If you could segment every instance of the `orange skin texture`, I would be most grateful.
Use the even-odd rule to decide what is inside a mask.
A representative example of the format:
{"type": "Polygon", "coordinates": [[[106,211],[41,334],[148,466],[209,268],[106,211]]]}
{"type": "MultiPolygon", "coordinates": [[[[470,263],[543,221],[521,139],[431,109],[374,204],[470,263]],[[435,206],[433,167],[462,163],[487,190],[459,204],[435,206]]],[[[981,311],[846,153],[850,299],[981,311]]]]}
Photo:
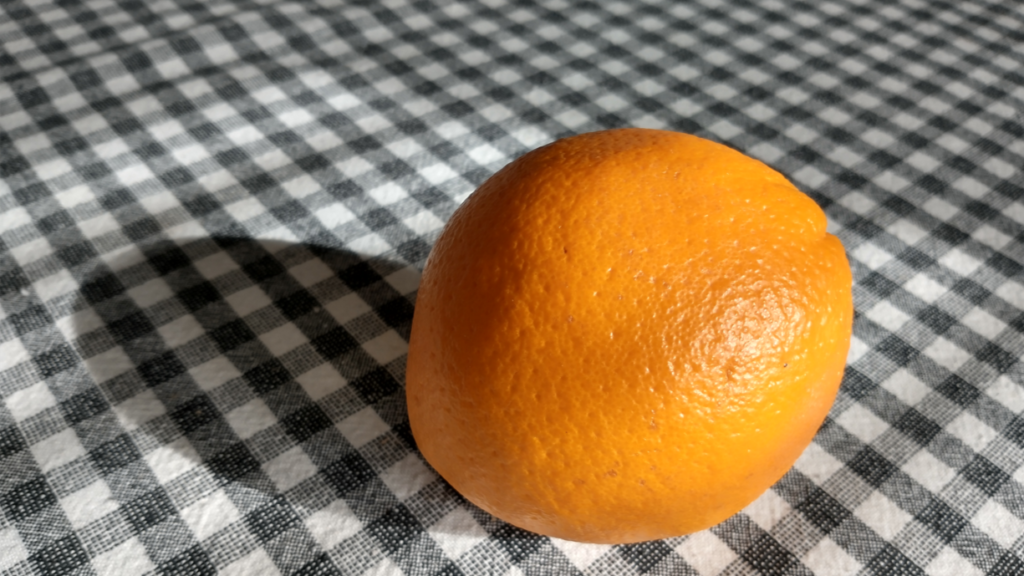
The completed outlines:
{"type": "Polygon", "coordinates": [[[851,272],[840,240],[825,232],[826,217],[815,203],[774,170],[727,147],[689,135],[646,129],[621,129],[569,137],[525,154],[490,178],[454,213],[431,253],[419,288],[407,366],[407,400],[412,431],[423,456],[452,486],[474,504],[509,523],[537,533],[581,542],[628,543],[684,535],[718,524],[754,500],[785,473],[811,441],[833,403],[844,370],[852,326],[851,272]]]}

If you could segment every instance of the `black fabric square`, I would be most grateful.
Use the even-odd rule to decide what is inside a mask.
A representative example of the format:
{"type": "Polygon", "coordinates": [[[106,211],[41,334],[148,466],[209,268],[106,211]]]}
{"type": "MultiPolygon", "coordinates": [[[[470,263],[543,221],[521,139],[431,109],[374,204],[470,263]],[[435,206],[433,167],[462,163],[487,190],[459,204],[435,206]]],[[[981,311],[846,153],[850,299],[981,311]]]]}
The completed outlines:
{"type": "Polygon", "coordinates": [[[274,207],[270,209],[271,214],[277,219],[284,223],[292,222],[301,219],[310,215],[309,211],[300,203],[296,201],[290,201],[274,207]]]}
{"type": "Polygon", "coordinates": [[[940,335],[946,332],[952,326],[957,323],[957,320],[944,312],[936,306],[932,305],[919,312],[916,317],[919,321],[931,328],[935,333],[940,335]]]}
{"type": "Polygon", "coordinates": [[[197,545],[158,566],[158,573],[162,576],[213,576],[217,575],[217,569],[201,546],[197,545]]]}
{"type": "Polygon", "coordinates": [[[875,349],[881,353],[901,367],[908,365],[912,359],[916,357],[919,353],[916,349],[897,336],[891,335],[878,344],[875,349]]]}
{"type": "Polygon", "coordinates": [[[237,443],[209,458],[206,463],[211,472],[227,481],[233,481],[259,468],[260,464],[252,455],[243,443],[237,443]]]}
{"type": "Polygon", "coordinates": [[[851,397],[858,400],[866,396],[877,389],[878,385],[870,378],[855,369],[851,367],[847,367],[843,377],[840,390],[851,397]]]}
{"type": "Polygon", "coordinates": [[[274,258],[268,255],[243,266],[243,271],[256,282],[262,282],[285,272],[286,270],[283,265],[274,258]]]}
{"type": "Polygon", "coordinates": [[[46,326],[52,324],[53,320],[45,308],[39,305],[33,305],[19,313],[9,316],[9,320],[19,337],[27,333],[46,326]]]}
{"type": "Polygon", "coordinates": [[[361,262],[340,272],[338,276],[347,286],[353,290],[358,290],[374,283],[382,280],[382,277],[375,271],[370,266],[367,262],[361,262]]]}
{"type": "Polygon", "coordinates": [[[388,510],[384,515],[369,524],[366,529],[377,541],[385,552],[390,554],[396,552],[410,542],[424,530],[416,519],[404,505],[400,504],[388,510]]]}
{"type": "Polygon", "coordinates": [[[975,353],[975,357],[979,360],[991,366],[1001,373],[1006,374],[1010,373],[1011,369],[1020,359],[1008,352],[998,345],[992,342],[984,346],[975,353]]]}
{"type": "Polygon", "coordinates": [[[862,279],[858,284],[862,287],[867,289],[881,298],[887,298],[899,289],[899,285],[889,279],[880,273],[876,272],[872,272],[862,279]]]}
{"type": "Polygon", "coordinates": [[[509,524],[503,524],[493,532],[492,536],[503,551],[509,556],[513,563],[519,564],[539,549],[545,541],[544,537],[521,529],[509,524]]]}
{"type": "Polygon", "coordinates": [[[371,136],[364,136],[349,142],[348,144],[351,149],[358,154],[360,154],[381,148],[382,144],[371,136]]]}
{"type": "Polygon", "coordinates": [[[181,374],[186,372],[186,368],[173,352],[168,351],[156,357],[139,364],[136,369],[148,386],[156,386],[181,374]]]}
{"type": "Polygon", "coordinates": [[[72,425],[77,424],[104,412],[109,408],[109,404],[98,388],[90,388],[60,403],[60,408],[63,413],[66,420],[72,425]]]}
{"type": "Polygon", "coordinates": [[[89,455],[97,469],[102,473],[106,474],[112,472],[141,458],[140,454],[128,434],[122,435],[99,446],[91,451],[89,455]]]}
{"type": "Polygon", "coordinates": [[[647,573],[672,552],[671,548],[661,540],[652,541],[634,544],[627,544],[618,547],[619,553],[625,558],[627,562],[633,566],[641,573],[647,573]]]}
{"type": "Polygon", "coordinates": [[[123,188],[119,188],[107,193],[99,198],[99,203],[108,211],[112,212],[119,208],[136,202],[137,198],[128,190],[123,188]]]}
{"type": "Polygon", "coordinates": [[[266,542],[279,535],[300,521],[299,518],[287,501],[282,498],[273,498],[270,503],[248,514],[245,519],[247,526],[260,542],[266,542]]]}
{"type": "Polygon", "coordinates": [[[265,173],[260,173],[241,181],[242,186],[246,188],[250,192],[255,195],[257,195],[265,191],[270,190],[276,187],[278,183],[274,178],[265,173]]]}
{"type": "Polygon", "coordinates": [[[108,331],[118,344],[123,344],[129,342],[138,338],[155,333],[155,328],[144,313],[140,312],[134,312],[108,324],[107,327],[108,331]]]}
{"type": "Polygon", "coordinates": [[[292,574],[295,576],[342,576],[343,573],[332,563],[329,557],[326,553],[321,553],[312,560],[305,564],[292,574]]]}
{"type": "Polygon", "coordinates": [[[4,273],[0,273],[0,295],[5,295],[19,291],[29,286],[29,282],[20,269],[15,269],[4,273]]]}
{"type": "Polygon", "coordinates": [[[1011,552],[1005,552],[991,569],[987,573],[988,576],[1018,576],[1024,573],[1024,560],[1022,560],[1011,552]]]}
{"type": "Polygon", "coordinates": [[[335,490],[339,496],[343,497],[375,476],[374,472],[359,453],[353,452],[330,464],[321,470],[325,479],[335,490]]]}
{"type": "Polygon", "coordinates": [[[937,498],[933,498],[931,502],[916,516],[917,520],[932,530],[943,542],[949,543],[969,522],[948,505],[937,498]]]}
{"type": "Polygon", "coordinates": [[[168,517],[176,513],[175,507],[162,488],[158,488],[134,499],[120,507],[124,517],[138,534],[163,521],[168,517]]]}
{"type": "Polygon", "coordinates": [[[425,260],[430,251],[430,245],[418,238],[415,238],[399,245],[396,250],[401,257],[406,261],[410,263],[418,263],[425,260]]]}
{"type": "Polygon", "coordinates": [[[922,447],[928,445],[935,436],[941,431],[941,427],[937,424],[924,416],[914,408],[910,408],[902,414],[898,420],[894,423],[894,427],[918,443],[922,447]]]}
{"type": "Polygon", "coordinates": [[[342,327],[335,327],[327,332],[318,336],[311,341],[312,345],[323,358],[327,360],[331,360],[359,346],[358,342],[342,327]]]}
{"type": "Polygon", "coordinates": [[[981,394],[977,388],[962,378],[954,374],[947,378],[934,389],[947,398],[962,407],[967,407],[974,403],[981,394]]]}
{"type": "Polygon", "coordinates": [[[173,271],[189,266],[191,263],[189,258],[180,248],[175,247],[152,253],[147,253],[149,265],[161,275],[166,275],[173,271]]]}
{"type": "Polygon", "coordinates": [[[378,307],[376,310],[378,316],[388,325],[395,328],[411,325],[414,311],[413,305],[404,297],[399,297],[391,300],[378,307]]]}
{"type": "Polygon", "coordinates": [[[74,351],[68,345],[59,345],[33,358],[39,371],[44,378],[48,378],[54,375],[64,371],[78,364],[79,360],[74,351]]]}
{"type": "Polygon", "coordinates": [[[81,289],[82,294],[90,304],[96,304],[102,302],[125,292],[125,288],[114,274],[107,274],[82,284],[81,289]]]}
{"type": "Polygon", "coordinates": [[[48,576],[62,574],[76,574],[78,568],[89,562],[89,556],[75,535],[68,535],[54,541],[44,548],[36,552],[29,558],[29,562],[38,574],[48,576]]]}
{"type": "Polygon", "coordinates": [[[863,449],[859,452],[849,461],[847,465],[867,482],[877,488],[891,476],[896,471],[896,467],[883,456],[869,446],[863,449]]]}
{"type": "Polygon", "coordinates": [[[227,352],[236,348],[239,346],[256,338],[255,334],[244,321],[239,319],[227,323],[209,332],[209,335],[223,352],[227,352]]]}
{"type": "Polygon", "coordinates": [[[387,227],[399,224],[400,222],[390,211],[384,208],[379,208],[370,211],[360,216],[360,220],[368,227],[372,230],[377,231],[387,227]]]}
{"type": "Polygon", "coordinates": [[[190,312],[195,312],[212,303],[220,301],[222,299],[218,290],[210,283],[205,281],[198,284],[182,290],[177,293],[177,297],[185,306],[190,312]]]}
{"type": "Polygon", "coordinates": [[[27,448],[27,444],[19,431],[17,426],[10,426],[0,430],[0,460],[12,455],[19,453],[27,448]]]}
{"type": "Polygon", "coordinates": [[[198,218],[206,215],[218,210],[222,207],[213,195],[205,193],[196,196],[188,200],[184,200],[182,204],[189,213],[194,217],[198,218]]]}
{"type": "Polygon", "coordinates": [[[990,497],[994,496],[1011,479],[1010,475],[994,464],[982,455],[976,455],[972,461],[961,471],[965,478],[984,492],[990,497]]]}
{"type": "Polygon", "coordinates": [[[48,507],[57,504],[57,499],[44,478],[39,477],[19,485],[0,497],[0,507],[3,511],[6,518],[13,522],[20,522],[48,507]]]}
{"type": "Polygon", "coordinates": [[[256,393],[263,395],[276,389],[282,385],[292,380],[290,372],[277,360],[270,360],[246,372],[243,376],[256,393]]]}
{"type": "Polygon", "coordinates": [[[802,501],[796,507],[811,523],[823,532],[827,534],[842,523],[851,513],[836,499],[820,488],[816,488],[802,501]]]}
{"type": "Polygon", "coordinates": [[[171,189],[189,184],[195,181],[195,177],[186,169],[182,167],[176,167],[178,168],[173,168],[159,175],[158,177],[165,186],[171,189]]]}
{"type": "Polygon", "coordinates": [[[865,566],[867,573],[877,575],[922,576],[926,576],[924,570],[918,566],[892,545],[887,543],[865,566]]]}
{"type": "Polygon", "coordinates": [[[985,262],[986,266],[993,268],[1003,275],[1009,278],[1020,274],[1024,267],[1021,263],[998,252],[994,252],[985,262]]]}
{"type": "Polygon", "coordinates": [[[743,559],[761,574],[768,576],[781,576],[792,573],[794,567],[799,564],[797,558],[770,535],[765,534],[756,540],[752,545],[745,549],[741,555],[743,559]]]}
{"type": "Polygon", "coordinates": [[[71,245],[56,250],[56,256],[69,268],[77,266],[90,261],[98,256],[92,245],[88,242],[83,242],[71,245]]]}
{"type": "Polygon", "coordinates": [[[139,241],[159,233],[161,229],[160,226],[155,219],[148,217],[131,223],[123,227],[123,232],[127,237],[133,241],[139,241]]]}
{"type": "Polygon", "coordinates": [[[332,426],[333,424],[331,420],[324,412],[321,408],[314,404],[305,407],[295,411],[282,419],[281,423],[286,432],[294,438],[298,442],[304,442],[312,436],[319,432],[332,426]]]}
{"type": "Polygon", "coordinates": [[[449,560],[444,565],[440,571],[436,572],[434,576],[466,576],[453,562],[449,560]]]}
{"type": "Polygon", "coordinates": [[[75,225],[75,221],[67,212],[62,210],[40,219],[36,223],[36,227],[44,234],[49,235],[59,230],[71,227],[75,225]]]}
{"type": "Polygon", "coordinates": [[[180,430],[185,434],[189,433],[219,417],[219,412],[206,395],[199,395],[174,408],[170,413],[170,417],[177,425],[180,430]]]}
{"type": "Polygon", "coordinates": [[[319,303],[317,299],[311,295],[308,291],[300,290],[275,302],[275,304],[288,319],[293,321],[302,316],[319,307],[319,303]]]}
{"type": "Polygon", "coordinates": [[[364,400],[367,404],[371,404],[400,390],[401,386],[395,379],[386,369],[378,367],[352,381],[351,384],[364,400]]]}

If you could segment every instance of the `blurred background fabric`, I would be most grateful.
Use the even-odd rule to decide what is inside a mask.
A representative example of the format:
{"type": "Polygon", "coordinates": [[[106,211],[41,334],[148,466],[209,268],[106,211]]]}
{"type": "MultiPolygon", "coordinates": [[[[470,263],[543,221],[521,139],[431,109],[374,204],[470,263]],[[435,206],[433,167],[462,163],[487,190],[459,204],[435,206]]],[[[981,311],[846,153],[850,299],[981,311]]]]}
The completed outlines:
{"type": "Polygon", "coordinates": [[[7,0],[0,7],[0,571],[12,575],[98,574],[465,574],[732,574],[1021,575],[1024,567],[1024,4],[1015,1],[865,0],[426,1],[256,0],[7,0]],[[685,537],[625,546],[582,545],[533,535],[495,519],[464,500],[423,461],[411,436],[403,400],[404,363],[419,276],[434,240],[453,211],[486,177],[523,152],[569,134],[626,126],[676,129],[724,143],[780,170],[821,205],[852,260],[856,317],[847,373],[831,415],[792,471],[745,511],[706,531],[685,537]]]}

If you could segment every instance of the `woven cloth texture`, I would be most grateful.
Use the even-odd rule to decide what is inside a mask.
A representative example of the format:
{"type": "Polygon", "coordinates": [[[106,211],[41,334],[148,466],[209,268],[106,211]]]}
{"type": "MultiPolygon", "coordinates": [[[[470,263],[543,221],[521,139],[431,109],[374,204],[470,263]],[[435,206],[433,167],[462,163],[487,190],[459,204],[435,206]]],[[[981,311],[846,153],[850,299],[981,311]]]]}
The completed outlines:
{"type": "Polygon", "coordinates": [[[12,575],[99,574],[350,574],[975,575],[1020,576],[1024,566],[1024,4],[1010,0],[622,0],[618,1],[408,0],[5,0],[0,8],[0,573],[12,575]],[[423,461],[411,437],[404,401],[405,356],[419,277],[432,244],[455,208],[489,175],[525,151],[571,134],[627,125],[684,131],[727,144],[780,170],[822,207],[851,257],[856,315],[849,364],[836,404],[813,443],[787,475],[747,509],[712,529],[685,537],[625,546],[584,545],[533,535],[497,520],[462,498],[423,461]]]}

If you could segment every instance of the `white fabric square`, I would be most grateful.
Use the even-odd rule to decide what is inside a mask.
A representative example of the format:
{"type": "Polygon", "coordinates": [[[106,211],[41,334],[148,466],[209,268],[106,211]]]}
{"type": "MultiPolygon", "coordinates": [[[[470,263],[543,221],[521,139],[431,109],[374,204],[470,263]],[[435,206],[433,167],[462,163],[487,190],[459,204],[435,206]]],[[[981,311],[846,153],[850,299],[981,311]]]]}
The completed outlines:
{"type": "Polygon", "coordinates": [[[277,423],[277,418],[260,398],[256,398],[224,415],[225,419],[232,428],[241,439],[247,439],[259,432],[277,423]]]}
{"type": "Polygon", "coordinates": [[[160,483],[165,484],[189,472],[200,464],[201,458],[186,437],[181,437],[168,444],[163,445],[145,455],[144,459],[160,483]]]}
{"type": "Polygon", "coordinates": [[[438,478],[437,474],[429,469],[417,453],[410,453],[404,458],[391,466],[380,475],[381,480],[399,500],[404,500],[415,494],[421,489],[438,478]]]}
{"type": "Polygon", "coordinates": [[[58,404],[45,381],[40,381],[35,384],[11,394],[5,401],[7,408],[16,422],[20,422],[58,404]]]}
{"type": "Polygon", "coordinates": [[[243,221],[260,215],[266,213],[266,209],[260,201],[254,198],[247,198],[228,205],[223,209],[239,221],[243,221]]]}
{"type": "Polygon", "coordinates": [[[341,203],[335,203],[316,212],[317,217],[326,228],[333,228],[345,223],[355,220],[356,216],[341,203]]]}
{"type": "Polygon", "coordinates": [[[205,334],[205,330],[190,313],[157,328],[157,331],[169,348],[177,348],[205,334]]]}
{"type": "Polygon", "coordinates": [[[241,376],[241,374],[230,360],[223,356],[218,357],[189,370],[189,374],[200,388],[205,391],[210,391],[233,379],[241,376]]]}
{"type": "Polygon", "coordinates": [[[368,341],[362,345],[363,349],[380,364],[384,365],[404,355],[408,352],[408,344],[398,333],[393,330],[388,331],[368,341]]]}
{"type": "Polygon", "coordinates": [[[440,229],[444,226],[444,222],[429,210],[423,210],[414,215],[402,220],[404,224],[417,234],[424,235],[440,229]]]}
{"type": "Polygon", "coordinates": [[[300,199],[310,195],[321,190],[322,187],[309,175],[304,174],[282,183],[282,187],[288,194],[294,198],[300,199]]]}
{"type": "Polygon", "coordinates": [[[140,308],[147,308],[157,303],[161,302],[174,296],[174,293],[162,278],[157,277],[128,290],[128,294],[136,303],[140,308]]]}
{"type": "Polygon", "coordinates": [[[735,552],[712,532],[705,530],[687,536],[685,540],[676,547],[675,551],[680,554],[689,565],[693,567],[701,574],[719,574],[739,557],[735,552]]]}
{"type": "Polygon", "coordinates": [[[929,234],[926,231],[907,220],[898,220],[885,229],[885,230],[908,245],[914,245],[929,234]]]}
{"type": "Polygon", "coordinates": [[[905,369],[901,368],[894,373],[882,383],[882,387],[890,392],[909,406],[914,406],[932,390],[928,386],[905,369]]]}
{"type": "Polygon", "coordinates": [[[954,248],[938,259],[938,263],[963,276],[968,276],[981,266],[981,262],[958,249],[954,248]]]}
{"type": "Polygon", "coordinates": [[[994,430],[986,424],[968,412],[963,412],[945,427],[946,431],[955,436],[976,452],[980,452],[1000,435],[994,430]]]}
{"type": "Polygon", "coordinates": [[[1020,310],[1024,310],[1024,285],[1014,281],[1008,281],[995,290],[995,294],[1020,310]]]}
{"type": "Polygon", "coordinates": [[[226,302],[232,307],[238,316],[243,317],[249,314],[265,307],[271,305],[271,301],[262,290],[259,286],[252,286],[225,297],[226,302]]]}
{"type": "Polygon", "coordinates": [[[30,359],[31,357],[19,339],[16,338],[5,342],[0,343],[0,371],[13,367],[30,359]]]}
{"type": "Polygon", "coordinates": [[[92,239],[120,229],[119,223],[115,220],[111,214],[105,212],[97,216],[88,220],[79,223],[78,226],[86,238],[92,239]]]}
{"type": "Polygon", "coordinates": [[[316,474],[317,468],[304,451],[301,446],[295,446],[262,465],[263,469],[279,491],[284,492],[294,487],[316,474]]]}
{"type": "Polygon", "coordinates": [[[58,201],[65,209],[69,209],[81,204],[94,200],[95,196],[87,186],[75,186],[65,191],[55,195],[55,197],[58,201]]]}
{"type": "Polygon", "coordinates": [[[68,428],[33,445],[29,448],[40,468],[41,472],[46,473],[87,454],[74,429],[68,428]]]}
{"type": "Polygon", "coordinates": [[[134,368],[134,364],[121,347],[117,346],[109,350],[86,359],[84,361],[87,370],[96,383],[102,383],[114,377],[122,374],[134,368]]]}
{"type": "Polygon", "coordinates": [[[0,570],[5,570],[28,558],[28,552],[24,547],[20,536],[14,527],[4,529],[0,530],[0,548],[3,552],[0,556],[0,570]]]}
{"type": "Polygon", "coordinates": [[[67,269],[61,269],[60,271],[39,280],[33,284],[33,289],[42,301],[46,301],[70,293],[75,292],[79,287],[78,283],[67,269]]]}
{"type": "Polygon", "coordinates": [[[929,576],[983,576],[984,572],[962,556],[953,548],[947,546],[941,550],[929,564],[925,567],[925,573],[929,576]]]}
{"type": "Polygon", "coordinates": [[[323,363],[315,368],[297,377],[296,380],[311,399],[315,401],[327,396],[345,386],[347,382],[333,367],[330,363],[323,363]]]}
{"type": "Polygon", "coordinates": [[[119,507],[118,502],[114,499],[106,482],[102,480],[98,480],[66,497],[60,499],[60,505],[73,528],[79,529],[105,516],[119,507]]]}
{"type": "Polygon", "coordinates": [[[314,258],[304,263],[289,269],[291,276],[297,280],[302,286],[307,288],[334,276],[334,272],[329,268],[318,258],[314,258]]]}
{"type": "Polygon", "coordinates": [[[427,529],[428,534],[435,540],[449,558],[456,559],[487,538],[488,534],[476,521],[468,511],[460,506],[452,510],[433,525],[427,529]]]}
{"type": "Polygon", "coordinates": [[[907,291],[916,296],[927,303],[932,303],[949,291],[943,286],[930,278],[922,272],[910,279],[903,287],[907,291]]]}
{"type": "Polygon", "coordinates": [[[767,490],[753,502],[745,507],[742,512],[752,520],[765,531],[769,531],[782,519],[791,512],[792,508],[785,500],[772,490],[767,490]]]}
{"type": "Polygon", "coordinates": [[[887,301],[882,300],[868,311],[865,315],[870,319],[888,330],[894,332],[898,330],[910,319],[910,316],[896,308],[887,301]]]}
{"type": "Polygon", "coordinates": [[[166,407],[163,402],[158,399],[153,390],[147,389],[120,403],[112,406],[112,410],[123,428],[128,431],[135,430],[140,426],[166,413],[166,407]]]}
{"type": "Polygon", "coordinates": [[[860,570],[861,564],[830,538],[826,536],[821,539],[801,560],[803,564],[809,568],[813,574],[827,574],[835,576],[852,576],[860,570]]]}
{"type": "Polygon", "coordinates": [[[971,520],[973,524],[1003,547],[1009,549],[1024,535],[1024,521],[1009,511],[1001,504],[993,500],[988,500],[976,513],[971,520]]]}
{"type": "Polygon", "coordinates": [[[891,541],[906,525],[912,519],[911,515],[904,511],[880,492],[875,491],[866,500],[854,510],[854,515],[886,540],[891,541]]]}
{"type": "Polygon", "coordinates": [[[817,484],[822,484],[845,466],[844,464],[815,443],[812,443],[804,450],[795,463],[794,467],[817,484]]]}
{"type": "Polygon", "coordinates": [[[971,354],[950,341],[940,336],[933,341],[930,345],[923,350],[924,354],[933,360],[938,364],[954,372],[968,360],[971,358],[971,354]]]}
{"type": "Polygon", "coordinates": [[[890,428],[888,424],[865,407],[859,404],[854,404],[836,418],[837,423],[868,445],[890,428]]]}
{"type": "Polygon", "coordinates": [[[116,547],[98,556],[92,560],[92,567],[99,576],[121,576],[127,574],[142,574],[151,572],[156,568],[148,556],[145,548],[137,538],[133,537],[116,547]]]}
{"type": "Polygon", "coordinates": [[[213,279],[239,268],[236,262],[225,252],[218,252],[193,263],[194,267],[207,279],[213,279]]]}
{"type": "Polygon", "coordinates": [[[402,294],[409,294],[417,290],[420,282],[421,275],[419,271],[411,267],[405,267],[391,274],[384,278],[385,281],[402,294]]]}
{"type": "Polygon", "coordinates": [[[979,334],[990,340],[993,340],[1008,327],[1004,322],[988,313],[980,308],[973,308],[965,315],[960,320],[961,323],[970,328],[979,334]]]}
{"type": "Polygon", "coordinates": [[[325,310],[341,325],[372,310],[357,294],[353,292],[325,306],[325,310]]]}
{"type": "Polygon", "coordinates": [[[53,253],[53,249],[45,237],[40,237],[25,242],[21,244],[11,247],[8,252],[21,267],[38,260],[53,253]]]}
{"type": "Polygon", "coordinates": [[[240,515],[238,510],[225,493],[220,489],[208,495],[181,511],[181,518],[190,528],[198,540],[202,541],[211,536],[240,519],[240,515]]]}
{"type": "Polygon", "coordinates": [[[337,427],[352,446],[356,448],[361,447],[389,430],[390,426],[379,417],[372,407],[366,407],[338,423],[337,427]]]}
{"type": "Polygon", "coordinates": [[[257,548],[245,556],[231,563],[217,572],[219,576],[270,576],[279,575],[280,572],[267,553],[263,548],[257,548]]]}
{"type": "Polygon", "coordinates": [[[278,357],[308,342],[306,336],[293,324],[289,322],[264,334],[259,335],[259,339],[273,355],[278,357]]]}
{"type": "Polygon", "coordinates": [[[1020,413],[1024,412],[1024,388],[1014,383],[1009,377],[1002,375],[990,386],[984,391],[991,397],[1010,410],[1016,413],[1020,413]]]}
{"type": "Polygon", "coordinates": [[[387,252],[392,248],[385,239],[376,233],[370,233],[349,242],[349,249],[357,254],[368,257],[379,256],[387,252]]]}
{"type": "Polygon", "coordinates": [[[386,205],[394,203],[409,197],[408,194],[404,188],[393,182],[390,182],[383,185],[370,189],[366,194],[382,205],[386,205]]]}
{"type": "Polygon", "coordinates": [[[927,450],[920,450],[900,468],[930,492],[937,493],[951,481],[956,476],[956,472],[939,460],[927,450]]]}
{"type": "Polygon", "coordinates": [[[333,502],[324,508],[310,515],[305,521],[306,527],[317,542],[324,550],[330,550],[346,539],[356,535],[362,528],[362,524],[344,501],[339,499],[333,502]]]}

